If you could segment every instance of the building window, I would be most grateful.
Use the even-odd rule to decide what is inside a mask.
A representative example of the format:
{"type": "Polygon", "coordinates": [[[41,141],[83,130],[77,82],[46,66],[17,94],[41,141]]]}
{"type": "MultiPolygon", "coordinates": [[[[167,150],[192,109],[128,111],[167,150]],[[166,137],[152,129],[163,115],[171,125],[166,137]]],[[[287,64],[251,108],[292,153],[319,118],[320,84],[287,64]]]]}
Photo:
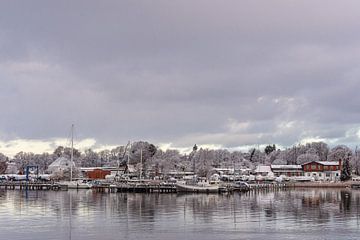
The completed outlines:
{"type": "Polygon", "coordinates": [[[319,177],[322,177],[322,173],[319,173],[319,177]]]}
{"type": "Polygon", "coordinates": [[[330,173],[326,173],[326,177],[330,177],[330,173]]]}
{"type": "Polygon", "coordinates": [[[311,169],[314,170],[316,170],[316,165],[311,165],[311,169]]]}

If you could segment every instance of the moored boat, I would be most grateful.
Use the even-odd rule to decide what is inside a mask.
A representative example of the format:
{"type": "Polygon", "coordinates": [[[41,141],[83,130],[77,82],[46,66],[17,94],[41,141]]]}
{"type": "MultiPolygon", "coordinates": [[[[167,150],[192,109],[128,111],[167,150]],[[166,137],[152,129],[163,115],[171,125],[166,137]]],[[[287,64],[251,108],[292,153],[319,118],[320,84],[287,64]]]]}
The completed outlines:
{"type": "Polygon", "coordinates": [[[217,185],[189,185],[178,183],[176,183],[176,186],[177,192],[184,192],[201,193],[218,193],[219,191],[219,186],[217,185]]]}
{"type": "Polygon", "coordinates": [[[88,189],[92,188],[92,184],[88,182],[80,180],[76,181],[68,181],[60,182],[60,185],[64,185],[65,186],[69,189],[88,189]]]}

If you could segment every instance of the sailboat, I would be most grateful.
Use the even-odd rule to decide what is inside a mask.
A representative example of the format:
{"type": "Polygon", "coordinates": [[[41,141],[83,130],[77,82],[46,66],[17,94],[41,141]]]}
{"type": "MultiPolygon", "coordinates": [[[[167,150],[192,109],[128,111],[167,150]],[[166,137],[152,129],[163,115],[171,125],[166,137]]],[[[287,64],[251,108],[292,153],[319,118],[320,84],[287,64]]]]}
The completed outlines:
{"type": "MultiPolygon", "coordinates": [[[[193,184],[189,184],[178,182],[175,184],[177,192],[199,193],[219,193],[219,185],[215,184],[209,184],[209,183],[206,178],[200,178],[200,181],[196,181],[195,175],[194,175],[194,179],[193,184]]],[[[194,174],[195,174],[195,159],[193,165],[193,170],[194,174]]]]}
{"type": "Polygon", "coordinates": [[[88,189],[92,188],[92,184],[83,180],[81,180],[73,181],[73,170],[74,162],[73,160],[74,156],[73,137],[74,128],[74,124],[72,124],[71,129],[71,151],[70,170],[70,181],[64,181],[59,184],[64,185],[69,189],[88,189]]]}
{"type": "Polygon", "coordinates": [[[176,183],[176,186],[177,192],[183,192],[202,193],[218,193],[219,191],[219,185],[213,184],[204,183],[204,184],[189,185],[181,183],[176,183]]]}

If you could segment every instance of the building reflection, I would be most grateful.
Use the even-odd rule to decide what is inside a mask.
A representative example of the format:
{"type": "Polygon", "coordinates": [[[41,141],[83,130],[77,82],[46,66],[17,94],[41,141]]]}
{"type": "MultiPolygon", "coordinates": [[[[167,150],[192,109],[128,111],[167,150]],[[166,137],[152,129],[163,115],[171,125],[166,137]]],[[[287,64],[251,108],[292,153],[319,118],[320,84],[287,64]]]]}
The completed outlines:
{"type": "Polygon", "coordinates": [[[280,227],[289,228],[302,225],[310,228],[322,224],[330,224],[339,219],[346,221],[358,220],[360,205],[360,191],[353,190],[327,189],[298,189],[282,191],[261,191],[238,194],[211,195],[201,194],[170,194],[100,193],[90,190],[60,192],[30,191],[26,199],[22,191],[0,191],[0,209],[11,215],[47,216],[52,215],[60,221],[68,219],[70,214],[74,220],[74,224],[84,222],[88,224],[99,224],[105,219],[118,223],[118,230],[125,234],[136,230],[141,222],[142,227],[150,231],[157,229],[165,229],[170,226],[177,227],[190,228],[200,223],[217,228],[234,228],[245,229],[251,227],[261,228],[280,227]]]}

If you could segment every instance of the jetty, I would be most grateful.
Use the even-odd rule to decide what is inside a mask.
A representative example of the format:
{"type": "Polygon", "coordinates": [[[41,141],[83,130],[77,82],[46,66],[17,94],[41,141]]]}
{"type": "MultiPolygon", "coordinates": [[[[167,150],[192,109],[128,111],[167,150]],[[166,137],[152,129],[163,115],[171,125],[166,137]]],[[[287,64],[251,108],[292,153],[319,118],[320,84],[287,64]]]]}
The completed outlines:
{"type": "Polygon", "coordinates": [[[164,185],[160,184],[128,184],[122,183],[124,184],[103,184],[95,185],[91,188],[98,192],[106,192],[110,193],[123,192],[147,193],[175,193],[177,192],[176,187],[174,184],[168,184],[164,185]]]}
{"type": "Polygon", "coordinates": [[[35,183],[37,182],[32,183],[19,181],[20,182],[14,182],[8,181],[6,182],[0,182],[0,189],[11,190],[51,190],[55,191],[62,190],[68,190],[63,188],[65,187],[57,183],[35,183]]]}
{"type": "MultiPolygon", "coordinates": [[[[245,188],[237,188],[230,184],[221,184],[218,189],[217,193],[249,192],[255,191],[270,190],[292,189],[297,188],[345,188],[360,189],[360,181],[355,182],[349,181],[347,182],[298,182],[276,183],[251,183],[245,188]]],[[[179,193],[175,183],[147,182],[139,182],[135,183],[131,182],[113,182],[111,183],[102,183],[96,184],[91,187],[95,192],[110,193],[118,193],[122,192],[139,193],[179,193]]],[[[50,191],[68,190],[67,186],[63,184],[55,182],[36,182],[14,181],[0,181],[0,190],[30,190],[34,191],[37,190],[50,191]]],[[[196,190],[191,192],[196,193],[196,190]]]]}

